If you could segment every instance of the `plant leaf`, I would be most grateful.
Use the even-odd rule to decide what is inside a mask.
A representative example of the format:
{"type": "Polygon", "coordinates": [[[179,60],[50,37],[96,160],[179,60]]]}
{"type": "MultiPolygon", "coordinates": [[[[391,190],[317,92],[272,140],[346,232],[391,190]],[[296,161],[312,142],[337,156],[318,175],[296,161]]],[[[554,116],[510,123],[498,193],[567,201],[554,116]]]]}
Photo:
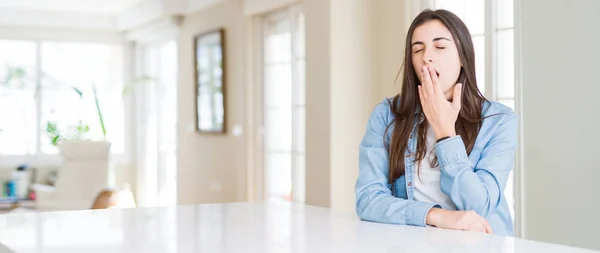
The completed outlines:
{"type": "Polygon", "coordinates": [[[92,84],[93,89],[93,93],[97,111],[104,138],[106,138],[106,131],[105,124],[104,124],[102,112],[100,107],[98,98],[97,94],[96,85],[94,84],[92,84]]]}
{"type": "Polygon", "coordinates": [[[155,78],[153,78],[148,76],[145,76],[134,79],[131,83],[130,83],[124,86],[122,94],[123,98],[124,97],[128,95],[134,91],[136,87],[142,84],[144,84],[150,81],[155,81],[155,78]]]}
{"type": "Polygon", "coordinates": [[[52,138],[51,144],[54,146],[57,146],[59,138],[61,137],[59,136],[54,136],[56,137],[52,138]]]}
{"type": "Polygon", "coordinates": [[[83,97],[83,93],[79,88],[75,87],[72,86],[71,89],[73,89],[79,96],[81,100],[83,97]]]}

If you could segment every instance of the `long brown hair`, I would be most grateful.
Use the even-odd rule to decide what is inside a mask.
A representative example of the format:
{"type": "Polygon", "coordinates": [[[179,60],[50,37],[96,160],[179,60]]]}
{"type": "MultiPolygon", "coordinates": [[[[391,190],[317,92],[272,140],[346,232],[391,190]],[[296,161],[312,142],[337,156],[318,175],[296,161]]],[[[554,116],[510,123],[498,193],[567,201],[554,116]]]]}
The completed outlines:
{"type": "MultiPolygon", "coordinates": [[[[392,124],[394,129],[389,145],[386,145],[389,156],[389,184],[405,174],[405,156],[408,146],[408,142],[415,123],[422,122],[418,125],[416,154],[410,154],[410,156],[416,155],[415,162],[417,163],[425,157],[427,151],[426,142],[428,123],[420,109],[420,101],[418,93],[418,86],[420,82],[415,72],[412,62],[411,41],[415,29],[428,21],[439,20],[451,33],[454,39],[462,65],[457,83],[463,83],[461,107],[455,126],[456,133],[461,136],[468,154],[472,151],[474,144],[482,123],[482,105],[486,100],[477,87],[475,67],[475,55],[470,33],[467,27],[459,17],[448,11],[440,9],[433,11],[428,9],[421,12],[413,21],[407,33],[404,61],[402,69],[403,77],[401,92],[392,99],[390,106],[395,118],[393,122],[386,128],[386,134],[392,124]]],[[[437,158],[435,158],[433,167],[437,165],[437,158]]]]}

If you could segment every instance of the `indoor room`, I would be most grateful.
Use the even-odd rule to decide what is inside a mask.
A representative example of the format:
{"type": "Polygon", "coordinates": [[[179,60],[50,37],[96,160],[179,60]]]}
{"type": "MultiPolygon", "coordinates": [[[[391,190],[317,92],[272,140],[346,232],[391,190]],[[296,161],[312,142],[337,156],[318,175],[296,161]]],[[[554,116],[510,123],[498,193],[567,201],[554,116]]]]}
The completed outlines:
{"type": "Polygon", "coordinates": [[[594,132],[600,121],[600,87],[594,75],[600,53],[597,46],[600,0],[8,0],[0,1],[0,252],[532,252],[600,252],[598,235],[600,204],[595,201],[600,190],[600,166],[596,158],[600,136],[594,132]]]}

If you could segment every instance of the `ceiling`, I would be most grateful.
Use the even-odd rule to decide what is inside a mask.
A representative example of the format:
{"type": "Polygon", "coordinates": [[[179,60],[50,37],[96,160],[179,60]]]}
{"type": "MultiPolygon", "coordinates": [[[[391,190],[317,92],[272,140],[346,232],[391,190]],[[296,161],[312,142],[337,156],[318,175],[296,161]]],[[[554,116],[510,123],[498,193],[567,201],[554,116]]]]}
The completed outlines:
{"type": "Polygon", "coordinates": [[[83,13],[106,14],[117,14],[132,7],[144,0],[0,0],[0,9],[13,9],[28,10],[51,11],[62,11],[83,13]]]}

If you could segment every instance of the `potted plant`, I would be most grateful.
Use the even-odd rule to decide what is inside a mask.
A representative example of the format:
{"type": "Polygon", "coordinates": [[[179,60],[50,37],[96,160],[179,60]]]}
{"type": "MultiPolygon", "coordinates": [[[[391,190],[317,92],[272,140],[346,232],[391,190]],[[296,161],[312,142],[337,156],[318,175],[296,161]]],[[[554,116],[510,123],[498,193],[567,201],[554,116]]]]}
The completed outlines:
{"type": "MultiPolygon", "coordinates": [[[[102,111],[96,90],[95,85],[92,85],[92,89],[97,116],[102,132],[102,138],[98,140],[92,139],[90,133],[90,126],[81,120],[72,126],[67,126],[66,129],[60,129],[56,121],[48,121],[46,125],[46,132],[52,144],[58,148],[63,158],[68,159],[72,158],[77,159],[95,159],[108,160],[110,152],[111,143],[106,139],[107,133],[102,111]]],[[[75,87],[69,87],[83,100],[83,92],[75,87]]]]}
{"type": "MultiPolygon", "coordinates": [[[[46,133],[50,139],[52,145],[56,146],[60,150],[61,154],[69,156],[72,154],[81,156],[84,155],[98,156],[101,152],[103,157],[107,157],[110,147],[110,143],[106,140],[107,132],[95,85],[92,85],[92,90],[96,111],[98,121],[102,131],[102,139],[92,140],[90,133],[90,126],[81,120],[74,125],[70,126],[63,126],[54,121],[50,121],[46,122],[46,133]]],[[[27,91],[29,87],[32,91],[34,97],[38,95],[40,89],[40,85],[31,85],[35,83],[29,76],[25,68],[16,66],[10,66],[6,68],[4,77],[0,79],[0,92],[18,92],[27,91]]],[[[63,88],[72,90],[84,102],[83,92],[79,88],[65,84],[43,73],[44,80],[48,80],[53,85],[63,88]]]]}
{"type": "MultiPolygon", "coordinates": [[[[106,140],[106,128],[104,123],[103,116],[96,90],[94,85],[92,85],[93,102],[95,103],[95,111],[101,127],[102,134],[100,139],[92,139],[90,133],[90,126],[80,120],[74,126],[64,127],[56,122],[51,121],[46,123],[46,132],[50,138],[52,144],[58,148],[63,159],[58,172],[58,176],[54,186],[42,185],[31,185],[36,193],[36,208],[47,210],[63,210],[89,208],[90,202],[97,193],[106,187],[110,187],[113,182],[110,170],[109,158],[111,143],[106,140]]],[[[6,77],[0,82],[2,92],[31,92],[34,97],[38,95],[41,86],[30,79],[23,68],[9,68],[6,77]]],[[[44,74],[44,79],[54,86],[71,90],[84,102],[92,99],[84,99],[83,92],[77,88],[57,81],[44,74]]],[[[81,106],[77,104],[72,106],[81,106]]]]}
{"type": "MultiPolygon", "coordinates": [[[[44,79],[62,89],[72,90],[74,95],[78,96],[81,102],[88,102],[93,101],[95,107],[93,120],[97,120],[100,129],[91,129],[89,121],[80,120],[71,126],[63,125],[67,122],[47,121],[45,130],[51,144],[57,147],[63,159],[54,187],[47,186],[35,188],[38,198],[37,207],[43,209],[76,209],[89,207],[90,201],[97,195],[100,190],[112,187],[114,182],[109,162],[111,144],[107,139],[107,130],[99,97],[94,84],[91,85],[91,91],[84,91],[56,80],[44,74],[44,79]],[[94,139],[92,133],[94,131],[101,131],[101,135],[94,139]],[[85,96],[93,96],[92,100],[85,96]]],[[[17,87],[21,80],[25,80],[26,74],[23,69],[14,68],[9,74],[8,82],[0,82],[0,88],[6,86],[17,87]]],[[[121,95],[125,96],[135,89],[137,85],[142,84],[152,78],[142,77],[125,86],[121,95]]],[[[40,86],[35,84],[34,96],[38,94],[40,86]]]]}

